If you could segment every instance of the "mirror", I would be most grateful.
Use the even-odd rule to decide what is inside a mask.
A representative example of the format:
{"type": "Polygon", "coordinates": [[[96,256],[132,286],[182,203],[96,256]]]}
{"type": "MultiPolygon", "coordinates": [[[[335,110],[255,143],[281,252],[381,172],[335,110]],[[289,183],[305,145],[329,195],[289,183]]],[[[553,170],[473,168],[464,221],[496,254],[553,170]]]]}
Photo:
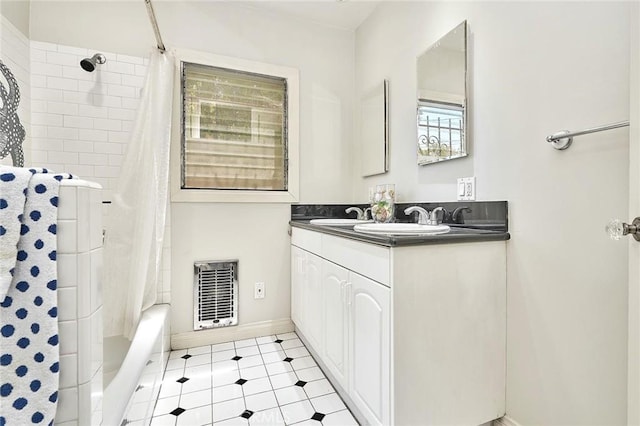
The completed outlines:
{"type": "Polygon", "coordinates": [[[425,165],[467,156],[467,136],[466,132],[467,114],[466,90],[467,84],[467,26],[465,21],[444,36],[417,58],[417,142],[418,164],[425,165]]]}
{"type": "Polygon", "coordinates": [[[361,100],[360,135],[362,167],[362,172],[363,176],[370,176],[384,173],[388,171],[388,153],[389,149],[388,140],[388,81],[384,80],[364,96],[361,100]]]}

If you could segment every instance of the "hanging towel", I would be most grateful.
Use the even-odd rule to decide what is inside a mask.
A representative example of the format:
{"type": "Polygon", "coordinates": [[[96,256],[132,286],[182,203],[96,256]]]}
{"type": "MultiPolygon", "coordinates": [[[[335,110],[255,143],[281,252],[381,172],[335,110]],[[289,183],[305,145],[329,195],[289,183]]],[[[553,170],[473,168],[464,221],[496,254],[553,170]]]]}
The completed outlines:
{"type": "Polygon", "coordinates": [[[17,247],[20,234],[21,223],[20,220],[24,210],[27,186],[33,173],[27,169],[5,166],[0,166],[0,300],[4,300],[12,280],[12,271],[16,263],[17,247]]]}
{"type": "MultiPolygon", "coordinates": [[[[21,216],[20,233],[11,284],[7,293],[0,305],[0,426],[19,426],[31,424],[53,425],[57,406],[59,375],[59,352],[57,310],[57,281],[56,252],[57,213],[59,181],[72,176],[50,174],[43,170],[30,169],[32,176],[28,183],[23,212],[21,216]]],[[[5,198],[6,194],[2,191],[0,198],[5,198]]]]}

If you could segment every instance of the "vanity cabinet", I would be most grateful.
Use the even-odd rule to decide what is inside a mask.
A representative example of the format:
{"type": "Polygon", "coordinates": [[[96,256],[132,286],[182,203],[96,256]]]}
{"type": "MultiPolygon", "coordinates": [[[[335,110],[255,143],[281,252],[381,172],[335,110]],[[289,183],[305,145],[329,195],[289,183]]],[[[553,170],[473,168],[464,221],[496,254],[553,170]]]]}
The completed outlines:
{"type": "Polygon", "coordinates": [[[343,397],[350,400],[365,417],[369,424],[389,425],[389,360],[390,346],[389,329],[390,293],[389,288],[381,284],[310,252],[292,245],[292,319],[335,386],[343,391],[343,397]],[[316,287],[317,261],[320,265],[320,288],[316,287]],[[316,326],[322,330],[318,339],[316,326]],[[308,317],[305,312],[312,313],[308,317]]]}
{"type": "Polygon", "coordinates": [[[369,243],[293,226],[292,234],[292,318],[301,337],[336,388],[361,423],[375,425],[433,425],[452,424],[481,425],[505,414],[506,321],[506,241],[465,242],[453,244],[436,244],[388,246],[369,243]]]}

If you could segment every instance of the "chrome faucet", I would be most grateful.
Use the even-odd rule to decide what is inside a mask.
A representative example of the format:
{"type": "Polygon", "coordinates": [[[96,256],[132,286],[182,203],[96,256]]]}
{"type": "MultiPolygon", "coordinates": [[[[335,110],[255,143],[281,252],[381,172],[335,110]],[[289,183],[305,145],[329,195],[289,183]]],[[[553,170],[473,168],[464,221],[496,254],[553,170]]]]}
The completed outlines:
{"type": "Polygon", "coordinates": [[[356,213],[357,211],[357,219],[360,220],[365,220],[366,218],[365,213],[361,208],[357,207],[350,207],[345,210],[345,213],[349,214],[350,213],[355,211],[356,213]]]}
{"type": "Polygon", "coordinates": [[[414,212],[416,211],[419,213],[418,217],[418,221],[417,223],[421,225],[425,225],[430,224],[430,219],[429,212],[423,208],[418,206],[413,206],[406,208],[404,211],[405,215],[409,215],[414,212]]]}
{"type": "Polygon", "coordinates": [[[442,217],[444,218],[446,211],[443,207],[438,207],[431,211],[428,224],[431,225],[438,225],[443,222],[440,220],[438,216],[438,212],[442,212],[442,217]]]}

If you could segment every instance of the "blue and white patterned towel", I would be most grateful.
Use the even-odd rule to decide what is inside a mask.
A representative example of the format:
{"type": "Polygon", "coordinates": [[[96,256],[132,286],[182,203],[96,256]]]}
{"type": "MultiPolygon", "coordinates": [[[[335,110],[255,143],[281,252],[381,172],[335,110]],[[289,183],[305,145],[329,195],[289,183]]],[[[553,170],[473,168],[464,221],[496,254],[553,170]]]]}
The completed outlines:
{"type": "MultiPolygon", "coordinates": [[[[10,287],[0,306],[0,426],[19,426],[32,424],[53,425],[57,406],[59,373],[59,355],[57,309],[57,272],[56,261],[57,239],[57,213],[59,181],[72,176],[48,173],[44,170],[28,169],[32,175],[26,188],[26,201],[20,219],[20,233],[10,287]]],[[[12,182],[10,174],[14,173],[18,180],[18,173],[5,167],[0,168],[0,202],[0,207],[9,208],[13,202],[20,203],[20,199],[15,190],[7,190],[4,184],[12,182]]],[[[0,225],[7,229],[7,225],[3,221],[0,225]]]]}

